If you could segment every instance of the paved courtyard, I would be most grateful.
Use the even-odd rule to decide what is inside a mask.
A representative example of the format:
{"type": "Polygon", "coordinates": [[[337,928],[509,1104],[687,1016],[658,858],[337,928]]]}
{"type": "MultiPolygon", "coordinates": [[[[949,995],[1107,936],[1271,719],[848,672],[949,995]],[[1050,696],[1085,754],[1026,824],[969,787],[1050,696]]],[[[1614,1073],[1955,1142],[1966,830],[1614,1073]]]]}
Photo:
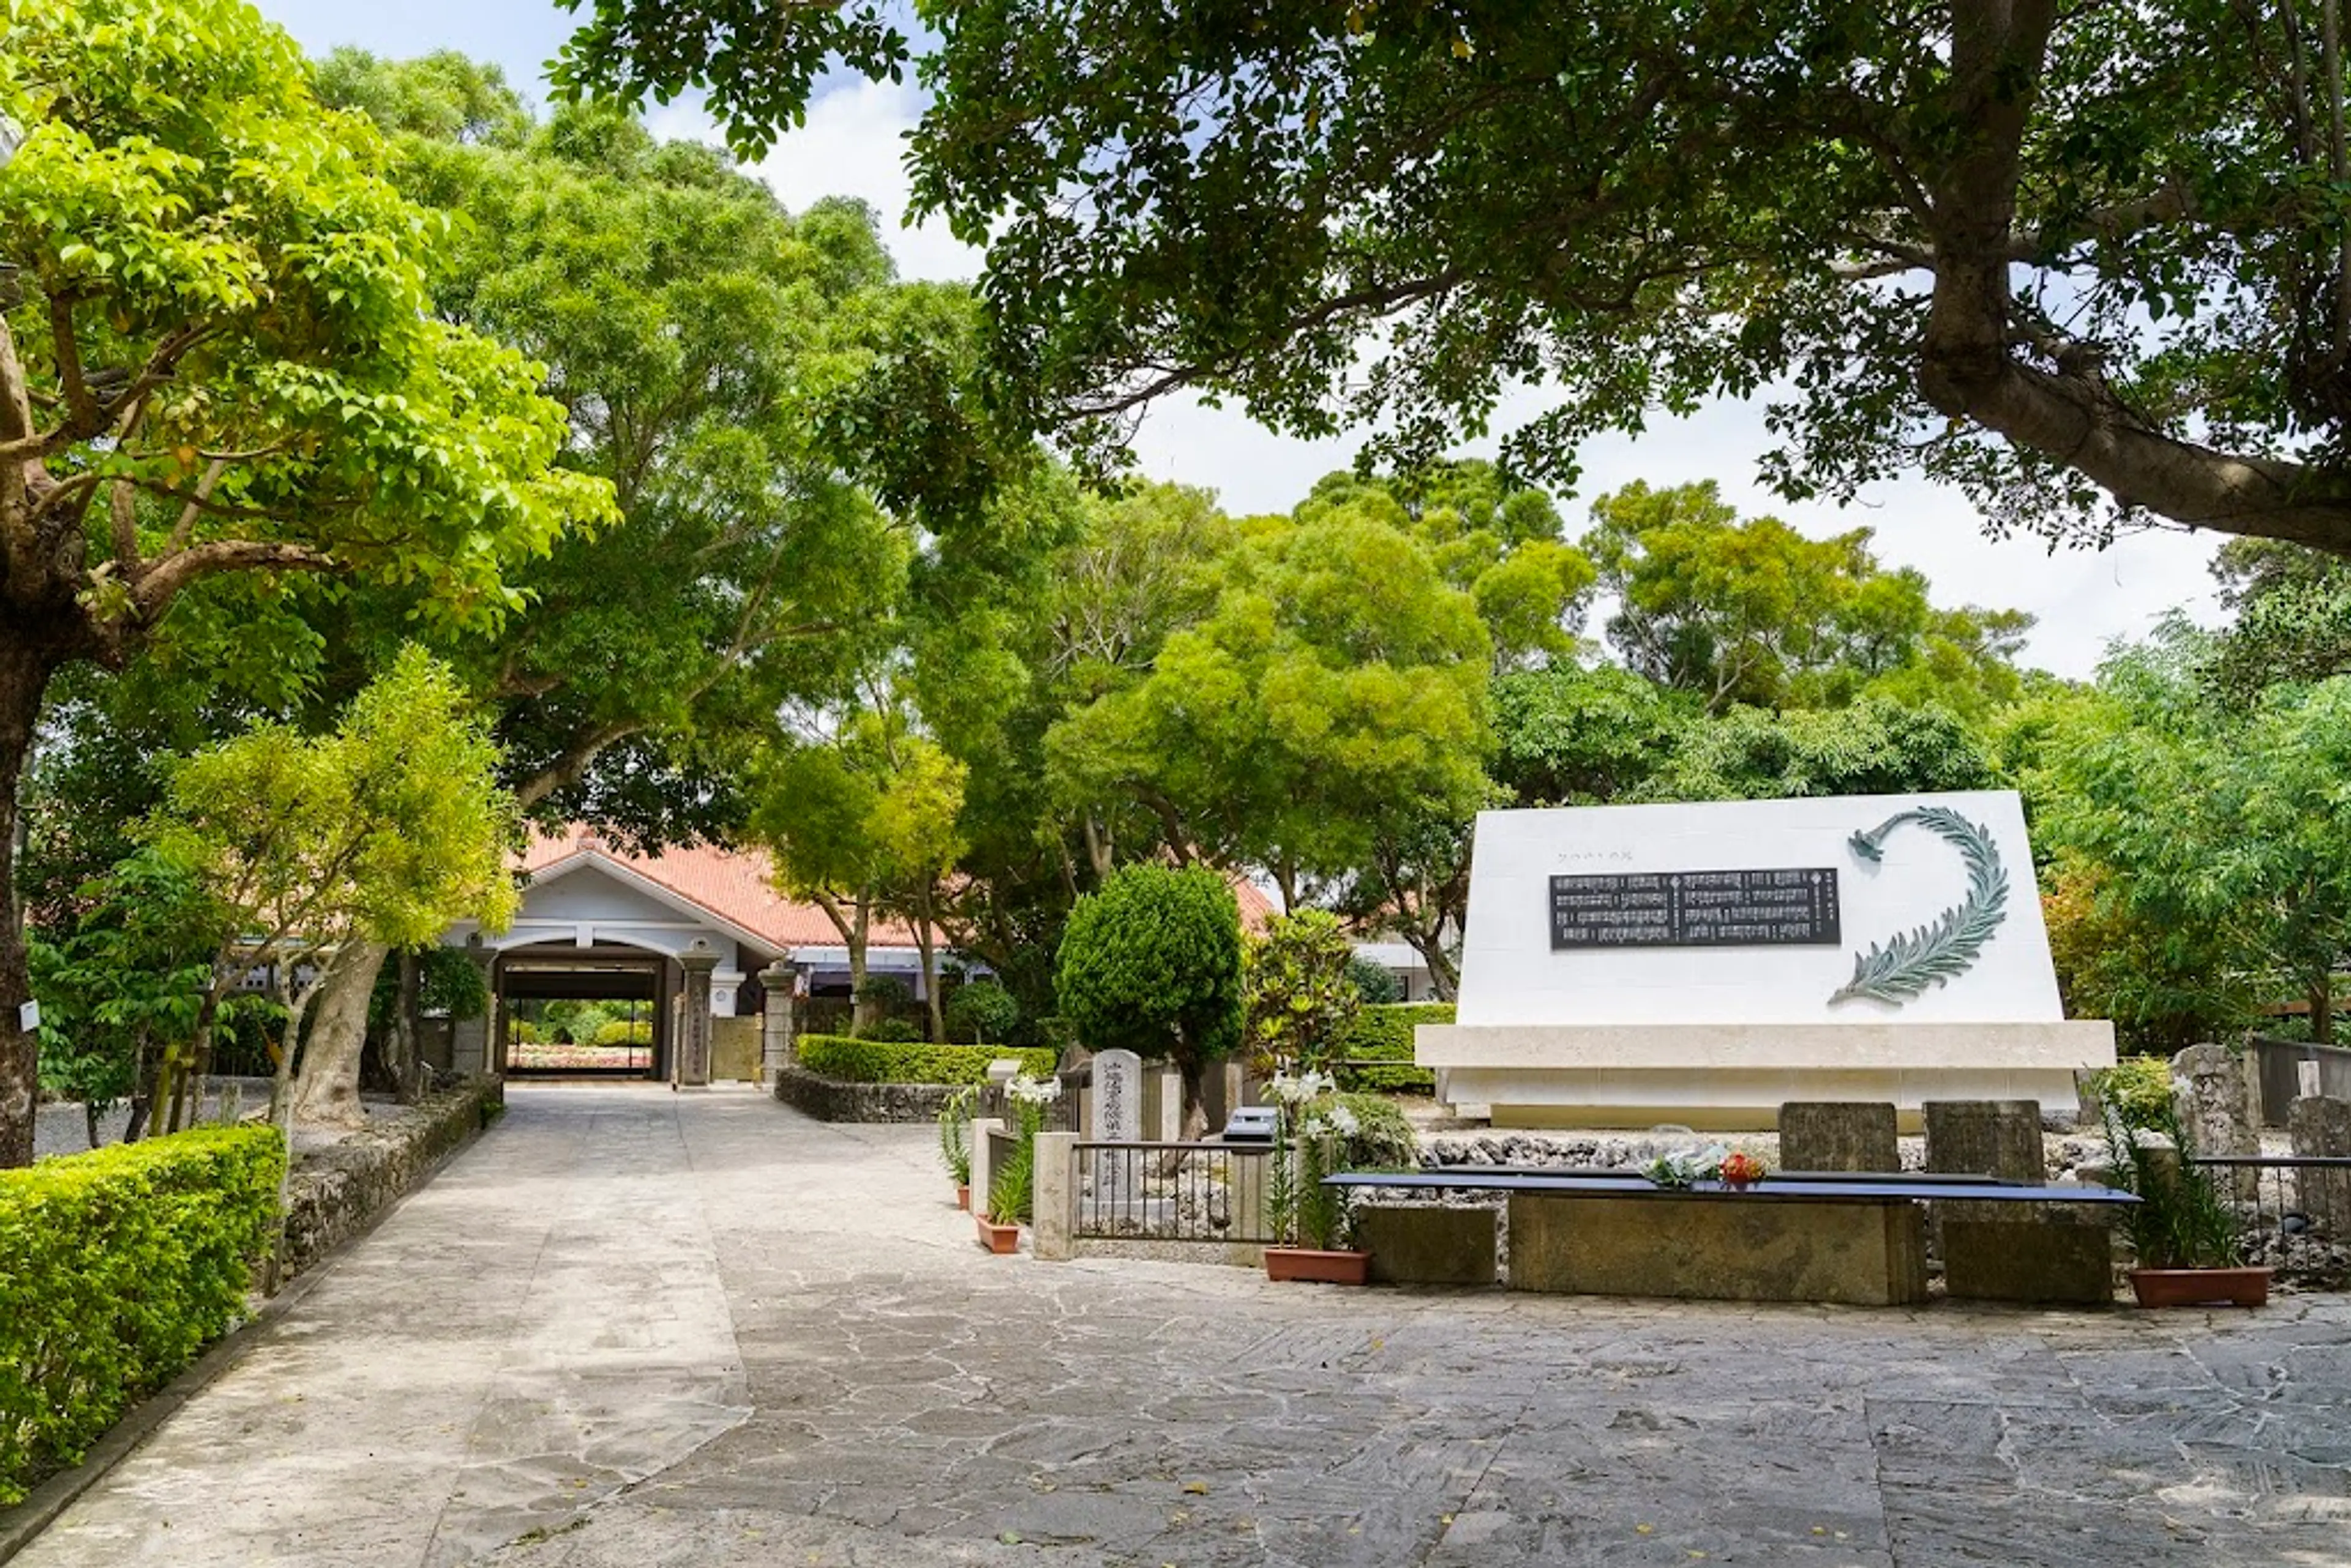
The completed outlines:
{"type": "Polygon", "coordinates": [[[1277,1286],[1239,1270],[1098,1260],[1058,1265],[983,1257],[946,1196],[928,1128],[826,1127],[747,1092],[685,1097],[638,1087],[516,1087],[505,1122],[337,1263],[236,1364],[17,1560],[23,1568],[279,1563],[595,1568],[741,1564],[1424,1564],[1474,1568],[1515,1564],[2351,1564],[2351,1302],[2293,1297],[2257,1315],[1767,1309],[1277,1286]]]}

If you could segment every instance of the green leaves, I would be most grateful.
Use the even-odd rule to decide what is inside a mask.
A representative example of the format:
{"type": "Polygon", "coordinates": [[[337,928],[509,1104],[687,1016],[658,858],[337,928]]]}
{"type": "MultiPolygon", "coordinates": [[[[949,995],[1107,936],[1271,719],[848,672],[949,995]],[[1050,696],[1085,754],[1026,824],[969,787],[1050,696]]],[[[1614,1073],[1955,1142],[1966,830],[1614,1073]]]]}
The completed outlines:
{"type": "Polygon", "coordinates": [[[1104,880],[1100,892],[1079,900],[1061,940],[1055,983],[1061,1011],[1088,1049],[1128,1049],[1145,1058],[1173,1057],[1194,1084],[1205,1064],[1226,1057],[1241,1044],[1243,1030],[1243,961],[1238,914],[1232,891],[1223,878],[1203,867],[1124,866],[1104,880]]]}
{"type": "Polygon", "coordinates": [[[2346,350],[2339,246],[2344,198],[2329,163],[2308,18],[2198,0],[2153,6],[2064,8],[2041,24],[1970,4],[1698,5],[1680,0],[1539,9],[1119,4],[990,0],[927,8],[925,34],[908,39],[871,0],[773,9],[751,0],[599,0],[560,67],[567,89],[664,98],[700,86],[738,147],[761,148],[799,118],[828,68],[897,82],[913,66],[932,96],[911,145],[915,206],[986,249],[991,399],[1019,427],[1063,431],[1097,463],[1115,462],[1138,405],[1178,385],[1232,401],[1289,434],[1371,429],[1374,456],[1409,468],[1486,431],[1512,392],[1541,384],[1553,406],[1503,437],[1510,468],[1564,485],[1587,438],[1720,397],[1764,400],[1780,443],[1763,470],[1785,495],[1849,499],[1900,470],[1965,488],[1993,527],[2100,542],[2132,510],[2345,549],[2346,350]]]}
{"type": "Polygon", "coordinates": [[[1280,1062],[1292,1068],[1324,1068],[1363,1005],[1352,968],[1353,941],[1333,915],[1308,909],[1271,921],[1263,932],[1249,938],[1246,946],[1246,1030],[1250,1052],[1261,1063],[1280,1062]]]}
{"type": "MultiPolygon", "coordinates": [[[[610,490],[591,477],[549,471],[566,440],[563,409],[540,392],[545,371],[527,358],[434,318],[425,282],[449,231],[445,218],[406,199],[384,178],[389,149],[366,120],[325,110],[311,95],[308,69],[287,37],[232,0],[14,0],[0,70],[0,110],[25,127],[24,143],[0,173],[0,256],[22,285],[5,319],[14,350],[0,366],[5,394],[41,411],[35,457],[73,487],[67,520],[87,516],[103,478],[130,526],[89,529],[104,573],[77,570],[53,590],[80,600],[91,642],[114,650],[138,643],[188,582],[223,570],[357,568],[417,589],[425,617],[493,622],[516,605],[507,577],[569,527],[607,516],[610,490]]],[[[8,592],[27,603],[45,585],[12,580],[8,592]]],[[[27,519],[0,515],[12,538],[27,519]]]]}
{"type": "Polygon", "coordinates": [[[2321,999],[2351,940],[2351,799],[2341,783],[2351,766],[2351,677],[2273,688],[2251,705],[2212,698],[2198,679],[2210,654],[2210,636],[2176,622],[2147,644],[2117,650],[2102,669],[2095,694],[2074,700],[2053,721],[2025,780],[2040,838],[2055,857],[2050,892],[2053,943],[2073,1007],[2105,1011],[2171,1050],[2245,1021],[2252,1007],[2289,994],[2321,999]]]}
{"type": "Polygon", "coordinates": [[[147,825],[150,840],[165,861],[193,877],[218,904],[227,936],[314,953],[355,936],[397,947],[433,942],[455,920],[477,920],[488,930],[503,929],[520,902],[507,863],[520,830],[513,800],[496,786],[498,754],[452,674],[413,648],[353,701],[332,734],[313,737],[268,722],[183,760],[172,775],[166,802],[147,825]]]}

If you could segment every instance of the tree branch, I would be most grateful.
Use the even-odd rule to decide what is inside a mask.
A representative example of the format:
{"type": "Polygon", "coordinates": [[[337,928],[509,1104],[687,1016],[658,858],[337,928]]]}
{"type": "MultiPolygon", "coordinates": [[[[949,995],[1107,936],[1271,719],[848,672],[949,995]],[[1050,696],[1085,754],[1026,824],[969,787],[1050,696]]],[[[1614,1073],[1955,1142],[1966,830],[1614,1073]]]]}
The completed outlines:
{"type": "Polygon", "coordinates": [[[49,297],[53,350],[68,416],[67,425],[58,434],[75,439],[87,439],[104,429],[105,418],[88,386],[80,361],[79,349],[72,318],[72,298],[67,293],[52,293],[49,297]]]}
{"type": "Polygon", "coordinates": [[[134,487],[118,479],[110,492],[110,517],[115,567],[126,578],[135,572],[139,563],[137,539],[134,487]]]}
{"type": "Polygon", "coordinates": [[[230,456],[224,455],[213,457],[183,507],[166,545],[166,555],[176,554],[187,548],[205,506],[229,465],[230,456]]]}
{"type": "Polygon", "coordinates": [[[213,542],[185,549],[146,566],[128,581],[132,600],[141,622],[152,622],[183,589],[200,579],[230,571],[250,570],[333,571],[341,569],[330,554],[298,544],[264,541],[227,540],[213,542]]]}
{"type": "Polygon", "coordinates": [[[557,791],[575,784],[602,751],[643,727],[637,722],[608,724],[590,730],[560,754],[557,760],[524,782],[514,793],[519,805],[528,810],[557,791]]]}

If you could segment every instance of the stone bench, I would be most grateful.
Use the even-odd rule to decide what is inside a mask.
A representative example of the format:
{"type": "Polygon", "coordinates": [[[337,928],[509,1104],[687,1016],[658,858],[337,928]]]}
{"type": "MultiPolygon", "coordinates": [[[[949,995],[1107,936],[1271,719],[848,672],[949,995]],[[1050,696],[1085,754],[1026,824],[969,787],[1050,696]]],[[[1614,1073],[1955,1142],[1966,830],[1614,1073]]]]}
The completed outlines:
{"type": "MultiPolygon", "coordinates": [[[[1483,1167],[1465,1172],[1341,1173],[1325,1179],[1333,1186],[1406,1192],[1495,1191],[1507,1196],[1512,1289],[1581,1294],[1898,1305],[1926,1299],[1924,1200],[1999,1203],[2128,1204],[2133,1197],[2104,1188],[2043,1186],[1970,1176],[1778,1172],[1760,1185],[1733,1190],[1716,1181],[1667,1188],[1635,1172],[1580,1172],[1483,1167]]],[[[2103,1239],[2104,1228],[2081,1228],[2103,1239]]]]}

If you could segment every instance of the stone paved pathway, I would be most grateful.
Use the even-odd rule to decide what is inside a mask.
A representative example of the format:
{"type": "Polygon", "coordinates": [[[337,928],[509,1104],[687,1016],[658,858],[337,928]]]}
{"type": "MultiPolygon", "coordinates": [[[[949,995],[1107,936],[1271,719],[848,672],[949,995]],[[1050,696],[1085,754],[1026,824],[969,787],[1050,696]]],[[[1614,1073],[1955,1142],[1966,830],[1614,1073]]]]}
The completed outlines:
{"type": "Polygon", "coordinates": [[[507,1122],[350,1253],[227,1374],[18,1560],[25,1568],[272,1563],[493,1564],[499,1568],[711,1568],[723,1564],[1373,1565],[1656,1564],[2351,1564],[2351,1302],[2294,1297],[2258,1315],[1763,1309],[1271,1286],[1239,1270],[1098,1260],[1061,1265],[984,1258],[945,1197],[927,1128],[827,1128],[745,1092],[680,1098],[653,1089],[517,1087],[507,1122]]]}

